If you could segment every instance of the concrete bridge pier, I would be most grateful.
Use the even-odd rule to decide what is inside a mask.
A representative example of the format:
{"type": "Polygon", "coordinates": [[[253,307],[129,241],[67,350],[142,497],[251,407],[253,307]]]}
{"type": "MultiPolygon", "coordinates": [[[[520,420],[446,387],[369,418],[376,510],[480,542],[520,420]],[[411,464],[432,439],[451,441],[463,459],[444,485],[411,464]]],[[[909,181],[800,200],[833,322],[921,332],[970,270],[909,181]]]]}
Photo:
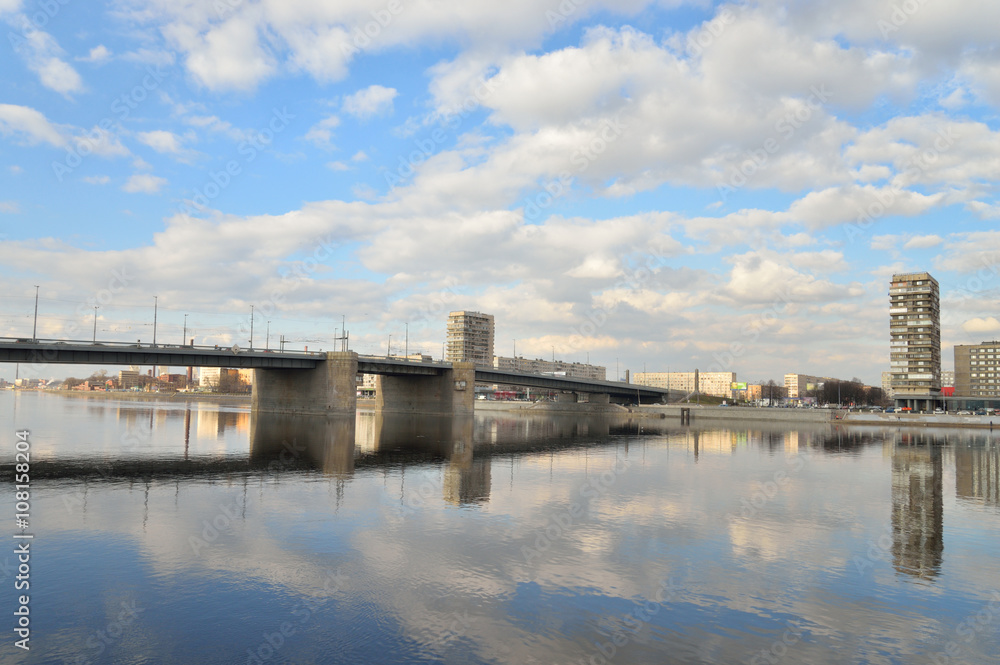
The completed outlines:
{"type": "Polygon", "coordinates": [[[453,416],[465,416],[474,414],[475,392],[475,364],[470,362],[454,362],[452,368],[439,375],[379,375],[376,380],[376,413],[397,414],[419,414],[453,416]]]}
{"type": "Polygon", "coordinates": [[[358,370],[358,355],[353,352],[328,352],[325,359],[313,369],[256,369],[252,391],[251,410],[255,412],[294,415],[349,415],[353,417],[356,411],[357,397],[356,377],[358,370]]]}

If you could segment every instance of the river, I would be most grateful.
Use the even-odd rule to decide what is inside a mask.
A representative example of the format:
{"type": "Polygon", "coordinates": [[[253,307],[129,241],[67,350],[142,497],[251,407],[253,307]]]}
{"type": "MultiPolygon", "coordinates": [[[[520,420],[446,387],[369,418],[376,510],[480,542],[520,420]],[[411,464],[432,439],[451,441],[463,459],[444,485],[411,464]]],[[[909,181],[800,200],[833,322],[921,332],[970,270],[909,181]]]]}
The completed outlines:
{"type": "Polygon", "coordinates": [[[1000,435],[989,431],[697,422],[497,413],[461,420],[380,418],[368,410],[346,420],[253,417],[245,405],[73,399],[44,393],[2,391],[0,396],[5,432],[3,507],[10,545],[0,555],[3,612],[9,625],[24,593],[30,596],[30,650],[21,649],[9,628],[0,650],[2,663],[619,663],[997,663],[1000,639],[1000,435]],[[30,512],[25,529],[15,526],[14,452],[19,430],[30,447],[30,512]],[[16,591],[19,544],[30,542],[30,589],[16,591]]]}

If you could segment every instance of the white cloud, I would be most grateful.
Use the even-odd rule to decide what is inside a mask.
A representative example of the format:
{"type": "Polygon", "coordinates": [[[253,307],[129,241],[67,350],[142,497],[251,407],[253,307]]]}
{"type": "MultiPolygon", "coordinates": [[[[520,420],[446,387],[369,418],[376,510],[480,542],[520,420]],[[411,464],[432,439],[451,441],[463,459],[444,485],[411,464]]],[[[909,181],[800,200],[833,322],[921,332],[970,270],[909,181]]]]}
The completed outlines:
{"type": "Polygon", "coordinates": [[[163,130],[155,130],[148,132],[141,132],[136,135],[139,141],[148,146],[161,153],[171,153],[176,154],[182,152],[181,139],[177,135],[171,132],[163,130]]]}
{"type": "Polygon", "coordinates": [[[59,128],[48,121],[44,114],[30,107],[7,104],[0,104],[0,136],[14,136],[16,140],[28,145],[33,145],[44,142],[56,147],[64,147],[67,143],[67,139],[59,128]]]}
{"type": "Polygon", "coordinates": [[[911,238],[903,245],[903,249],[927,249],[939,246],[943,243],[943,239],[939,235],[928,235],[916,236],[911,238]]]}
{"type": "Polygon", "coordinates": [[[144,193],[151,194],[158,193],[163,186],[168,183],[166,179],[148,174],[136,174],[131,176],[122,188],[124,192],[133,193],[144,193]]]}
{"type": "Polygon", "coordinates": [[[345,97],[342,104],[343,111],[356,117],[364,119],[377,115],[384,115],[392,112],[394,99],[398,93],[394,88],[390,88],[375,84],[345,97]]]}
{"type": "Polygon", "coordinates": [[[351,167],[345,163],[341,161],[334,161],[326,163],[326,167],[334,171],[346,171],[351,170],[351,167]]]}
{"type": "Polygon", "coordinates": [[[330,149],[333,147],[331,142],[333,135],[333,129],[339,126],[340,120],[338,116],[332,115],[325,118],[311,127],[304,137],[307,140],[319,147],[330,149]]]}
{"type": "Polygon", "coordinates": [[[13,165],[9,167],[9,171],[14,175],[19,175],[23,172],[23,168],[21,166],[17,165],[13,165]]]}
{"type": "Polygon", "coordinates": [[[15,214],[20,212],[20,208],[19,204],[15,201],[0,201],[0,213],[15,214]]]}
{"type": "Polygon", "coordinates": [[[110,177],[106,175],[102,175],[100,176],[87,176],[83,178],[83,181],[89,184],[102,185],[110,183],[110,177]]]}
{"type": "Polygon", "coordinates": [[[995,317],[991,317],[985,318],[974,318],[967,320],[961,325],[961,329],[968,333],[991,333],[1000,331],[1000,321],[995,317]]]}
{"type": "Polygon", "coordinates": [[[102,44],[91,49],[86,57],[77,57],[76,60],[81,61],[95,63],[103,63],[110,59],[112,55],[111,51],[102,44]]]}
{"type": "MultiPolygon", "coordinates": [[[[15,32],[11,31],[9,36],[18,43],[12,44],[17,52],[23,57],[29,69],[37,74],[42,85],[50,89],[65,95],[82,91],[84,87],[81,78],[72,66],[63,60],[65,53],[53,36],[33,26],[32,30],[15,32]]],[[[22,15],[12,20],[13,24],[32,25],[27,16],[22,15]]]]}

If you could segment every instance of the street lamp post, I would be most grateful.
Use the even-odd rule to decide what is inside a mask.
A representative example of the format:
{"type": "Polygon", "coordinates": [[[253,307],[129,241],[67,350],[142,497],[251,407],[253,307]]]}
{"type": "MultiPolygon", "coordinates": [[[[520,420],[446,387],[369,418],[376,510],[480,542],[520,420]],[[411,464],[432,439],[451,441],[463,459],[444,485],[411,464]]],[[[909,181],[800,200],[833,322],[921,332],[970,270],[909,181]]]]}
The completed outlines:
{"type": "Polygon", "coordinates": [[[387,354],[386,356],[387,360],[390,356],[391,352],[391,332],[388,336],[387,349],[387,354]]]}
{"type": "Polygon", "coordinates": [[[254,315],[254,307],[255,306],[251,305],[251,311],[250,332],[250,336],[249,345],[251,352],[253,348],[253,337],[254,315]]]}
{"type": "Polygon", "coordinates": [[[270,320],[267,321],[266,331],[266,335],[265,350],[269,350],[269,328],[270,320]]]}
{"type": "Polygon", "coordinates": [[[94,305],[94,319],[93,338],[92,343],[96,344],[96,334],[97,316],[97,312],[98,306],[94,305]]]}
{"type": "Polygon", "coordinates": [[[188,315],[189,314],[185,314],[184,316],[184,320],[182,338],[182,346],[186,345],[187,343],[186,332],[186,323],[188,315]]]}
{"type": "Polygon", "coordinates": [[[154,296],[154,308],[153,339],[152,343],[155,348],[156,345],[156,336],[157,318],[157,314],[158,296],[154,296]]]}
{"type": "Polygon", "coordinates": [[[408,322],[404,324],[405,326],[405,331],[404,352],[404,357],[408,357],[408,322]]]}
{"type": "Polygon", "coordinates": [[[37,320],[38,304],[38,300],[39,286],[35,284],[36,292],[34,312],[34,319],[32,341],[37,341],[37,320]]]}

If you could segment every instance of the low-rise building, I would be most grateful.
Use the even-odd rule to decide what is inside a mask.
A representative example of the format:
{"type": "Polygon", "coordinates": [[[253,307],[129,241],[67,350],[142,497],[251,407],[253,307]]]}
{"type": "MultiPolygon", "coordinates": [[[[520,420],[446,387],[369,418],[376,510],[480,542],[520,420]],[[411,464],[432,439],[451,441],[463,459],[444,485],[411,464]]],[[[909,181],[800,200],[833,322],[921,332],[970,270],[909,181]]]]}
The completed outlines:
{"type": "Polygon", "coordinates": [[[954,345],[955,371],[955,395],[961,397],[1000,398],[1000,341],[991,341],[973,345],[954,345]]]}
{"type": "Polygon", "coordinates": [[[536,374],[552,374],[596,380],[606,380],[606,368],[585,363],[538,359],[529,359],[521,357],[508,357],[494,356],[492,368],[505,371],[513,371],[536,374]]]}
{"type": "Polygon", "coordinates": [[[690,372],[638,372],[632,375],[633,382],[638,385],[681,391],[689,393],[699,393],[726,398],[733,398],[733,392],[732,384],[736,381],[736,372],[701,372],[697,369],[690,372]]]}

